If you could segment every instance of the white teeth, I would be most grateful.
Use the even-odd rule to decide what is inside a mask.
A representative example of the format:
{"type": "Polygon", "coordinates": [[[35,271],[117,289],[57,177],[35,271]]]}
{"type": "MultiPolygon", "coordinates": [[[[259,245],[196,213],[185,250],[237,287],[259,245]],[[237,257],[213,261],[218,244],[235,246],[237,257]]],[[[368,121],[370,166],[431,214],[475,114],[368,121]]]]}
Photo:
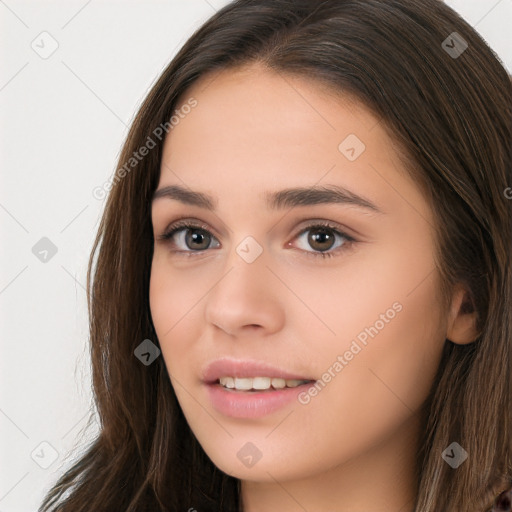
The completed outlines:
{"type": "Polygon", "coordinates": [[[224,386],[231,389],[235,387],[234,379],[231,377],[225,377],[222,379],[220,379],[220,383],[224,386]]]}
{"type": "Polygon", "coordinates": [[[287,387],[296,387],[301,384],[309,381],[305,380],[291,379],[285,381],[287,387]]]}
{"type": "Polygon", "coordinates": [[[250,390],[252,387],[252,379],[248,378],[235,378],[234,381],[234,387],[235,389],[244,390],[250,390]]]}
{"type": "Polygon", "coordinates": [[[281,378],[272,378],[271,384],[272,382],[272,387],[276,389],[281,389],[285,387],[286,386],[286,382],[285,379],[281,378]]]}
{"type": "Polygon", "coordinates": [[[252,388],[258,390],[264,390],[270,388],[271,384],[271,378],[265,377],[255,377],[257,378],[249,379],[245,379],[249,381],[253,380],[252,381],[252,388]]]}
{"type": "Polygon", "coordinates": [[[263,377],[247,378],[223,377],[219,379],[219,383],[226,388],[247,391],[252,389],[259,390],[266,390],[271,388],[278,389],[282,389],[286,387],[295,387],[310,381],[304,380],[263,377]]]}

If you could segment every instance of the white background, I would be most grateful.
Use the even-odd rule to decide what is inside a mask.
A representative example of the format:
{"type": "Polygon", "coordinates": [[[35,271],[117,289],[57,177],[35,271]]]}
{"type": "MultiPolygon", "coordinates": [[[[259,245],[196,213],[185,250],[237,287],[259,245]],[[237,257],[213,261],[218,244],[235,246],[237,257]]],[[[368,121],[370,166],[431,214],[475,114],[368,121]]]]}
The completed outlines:
{"type": "MultiPolygon", "coordinates": [[[[128,127],[147,91],[178,49],[199,25],[228,1],[222,0],[111,1],[91,0],[51,2],[0,0],[1,34],[0,102],[2,141],[0,156],[0,220],[1,234],[0,309],[2,355],[0,359],[0,512],[36,511],[44,493],[87,444],[98,428],[95,422],[85,429],[91,400],[85,289],[87,261],[104,202],[93,197],[92,190],[110,180],[128,127]],[[56,52],[44,60],[30,47],[45,30],[59,43],[56,52]],[[32,248],[42,237],[50,238],[58,252],[44,264],[32,253],[32,248]],[[57,453],[52,463],[52,449],[41,442],[51,443],[57,453]],[[39,466],[51,463],[46,470],[39,466]]],[[[455,0],[447,2],[478,30],[512,73],[512,0],[455,0]]]]}

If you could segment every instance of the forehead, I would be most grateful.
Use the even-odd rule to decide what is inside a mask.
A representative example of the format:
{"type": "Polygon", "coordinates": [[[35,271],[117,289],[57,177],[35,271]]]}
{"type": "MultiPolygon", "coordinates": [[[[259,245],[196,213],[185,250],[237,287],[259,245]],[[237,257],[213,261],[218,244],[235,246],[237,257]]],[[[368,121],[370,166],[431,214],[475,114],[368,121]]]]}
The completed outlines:
{"type": "MultiPolygon", "coordinates": [[[[245,131],[251,130],[249,134],[260,133],[262,142],[272,137],[274,147],[281,141],[293,137],[304,144],[306,137],[314,142],[325,138],[329,131],[332,135],[346,128],[361,132],[370,130],[381,121],[364,105],[351,94],[335,90],[333,86],[301,76],[287,74],[267,68],[258,63],[237,68],[222,70],[209,73],[198,80],[182,94],[177,110],[193,96],[198,102],[198,108],[194,108],[194,115],[187,116],[201,123],[208,123],[207,129],[211,128],[210,122],[225,129],[227,125],[242,124],[245,131]]],[[[258,140],[249,141],[241,132],[239,138],[257,145],[258,140]]],[[[208,136],[222,135],[218,129],[208,136]]],[[[334,137],[339,137],[342,133],[337,133],[334,137]]]]}
{"type": "Polygon", "coordinates": [[[296,186],[306,187],[325,182],[336,183],[370,198],[377,204],[396,202],[401,194],[428,215],[427,207],[418,186],[407,172],[398,156],[399,149],[378,118],[353,96],[334,91],[332,87],[301,77],[280,73],[257,65],[211,73],[204,76],[183,93],[178,109],[192,98],[198,102],[167,135],[164,146],[159,187],[171,184],[182,184],[213,193],[228,200],[244,200],[270,189],[276,190],[296,186]]]}

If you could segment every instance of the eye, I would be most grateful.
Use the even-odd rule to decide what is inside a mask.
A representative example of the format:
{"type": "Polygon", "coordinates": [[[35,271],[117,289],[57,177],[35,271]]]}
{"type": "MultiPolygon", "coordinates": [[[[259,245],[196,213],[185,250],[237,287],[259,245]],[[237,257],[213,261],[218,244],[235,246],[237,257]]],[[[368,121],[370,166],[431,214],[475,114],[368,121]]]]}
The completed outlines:
{"type": "MultiPolygon", "coordinates": [[[[187,253],[202,252],[209,248],[211,241],[216,239],[208,230],[207,226],[203,224],[198,224],[188,221],[178,221],[171,226],[164,234],[157,238],[161,240],[171,241],[173,245],[178,247],[177,252],[187,253]]],[[[193,254],[185,254],[189,256],[193,254]]]]}
{"type": "MultiPolygon", "coordinates": [[[[356,240],[339,229],[337,225],[322,221],[317,222],[308,226],[293,237],[301,241],[302,249],[307,255],[315,257],[319,256],[323,258],[332,256],[352,245],[356,240]],[[312,252],[303,246],[305,241],[313,250],[312,252]],[[304,234],[309,232],[309,234],[304,241],[304,234]],[[338,238],[338,243],[336,246],[336,238],[338,238]]],[[[164,234],[157,237],[160,240],[172,242],[173,248],[173,252],[180,253],[186,256],[194,256],[195,254],[203,252],[210,248],[212,241],[216,241],[215,248],[221,244],[218,241],[211,233],[206,225],[200,224],[185,220],[181,220],[173,224],[164,234]]],[[[290,241],[287,246],[292,246],[290,241]]]]}
{"type": "Polygon", "coordinates": [[[314,257],[330,257],[347,248],[357,241],[352,237],[343,232],[335,225],[328,222],[318,222],[308,226],[299,233],[295,238],[302,239],[303,247],[302,247],[305,252],[314,257]],[[304,242],[315,250],[312,252],[304,247],[304,242]],[[336,245],[336,238],[338,238],[338,244],[336,245]],[[304,236],[309,232],[308,237],[304,236]],[[340,242],[340,239],[345,240],[340,242]],[[332,250],[333,248],[337,250],[332,250]]]}

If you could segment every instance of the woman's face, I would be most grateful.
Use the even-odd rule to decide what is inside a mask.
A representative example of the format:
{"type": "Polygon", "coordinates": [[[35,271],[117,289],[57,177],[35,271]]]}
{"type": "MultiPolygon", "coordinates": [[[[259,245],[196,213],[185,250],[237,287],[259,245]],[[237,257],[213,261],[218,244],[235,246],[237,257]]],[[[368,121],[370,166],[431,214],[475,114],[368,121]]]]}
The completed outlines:
{"type": "Polygon", "coordinates": [[[151,313],[173,388],[192,431],[212,461],[224,472],[245,480],[266,481],[306,478],[391,445],[396,452],[407,444],[412,458],[419,426],[417,414],[430,389],[445,340],[447,322],[440,303],[438,276],[434,263],[434,229],[431,209],[397,156],[396,149],[377,118],[347,96],[338,98],[316,83],[256,67],[224,72],[195,83],[187,92],[183,104],[193,97],[197,105],[185,109],[165,140],[158,190],[177,186],[153,200],[152,214],[155,242],[150,281],[151,313]],[[204,382],[206,367],[221,358],[228,366],[215,367],[205,380],[227,377],[223,384],[244,387],[283,386],[280,375],[315,381],[282,391],[239,391],[204,382]],[[172,229],[179,218],[200,228],[180,228],[169,240],[157,239],[172,229]],[[250,362],[268,364],[274,369],[252,369],[250,362]],[[338,188],[338,194],[320,192],[338,188]],[[209,203],[195,193],[209,196],[209,203]],[[254,381],[241,377],[264,377],[254,381]]]}

